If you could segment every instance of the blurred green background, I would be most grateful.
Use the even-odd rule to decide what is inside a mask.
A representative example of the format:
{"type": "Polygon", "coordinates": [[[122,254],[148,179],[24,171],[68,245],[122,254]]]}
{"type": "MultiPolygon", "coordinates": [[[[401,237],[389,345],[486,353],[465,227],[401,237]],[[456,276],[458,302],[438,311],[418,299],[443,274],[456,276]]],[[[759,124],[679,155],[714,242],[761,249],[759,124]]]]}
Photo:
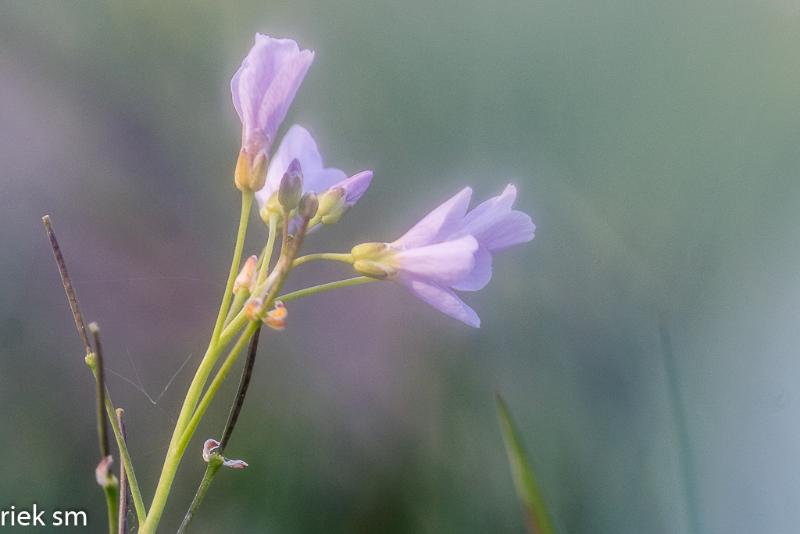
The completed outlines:
{"type": "MultiPolygon", "coordinates": [[[[194,527],[196,532],[520,533],[524,530],[495,418],[493,393],[504,393],[523,434],[553,514],[563,533],[795,533],[800,522],[800,327],[800,53],[800,8],[796,2],[606,0],[331,2],[18,1],[0,3],[0,433],[3,437],[0,505],[87,509],[94,533],[104,531],[103,502],[92,473],[97,460],[92,386],[39,218],[51,213],[87,317],[103,326],[113,399],[126,409],[133,458],[149,503],[179,404],[208,338],[228,266],[239,202],[231,177],[241,135],[227,86],[257,31],[294,38],[318,53],[283,130],[295,120],[315,133],[327,162],[348,171],[374,168],[376,180],[364,200],[339,224],[308,239],[309,251],[347,250],[354,242],[394,239],[422,215],[468,183],[482,199],[512,182],[519,186],[518,208],[533,214],[538,238],[497,258],[492,284],[467,298],[484,320],[480,331],[457,324],[391,284],[353,288],[292,305],[288,330],[264,336],[251,395],[227,453],[252,467],[219,476],[194,527]],[[689,477],[684,476],[659,332],[661,319],[671,339],[678,384],[687,412],[689,477]],[[698,513],[694,528],[688,518],[687,492],[698,513]],[[165,385],[188,357],[191,361],[162,395],[165,385]]],[[[162,528],[173,532],[202,474],[201,442],[221,429],[236,382],[231,379],[190,446],[162,528]]],[[[341,266],[309,266],[291,280],[294,288],[341,277],[341,266]]],[[[257,251],[263,236],[254,230],[247,249],[257,251]]]]}

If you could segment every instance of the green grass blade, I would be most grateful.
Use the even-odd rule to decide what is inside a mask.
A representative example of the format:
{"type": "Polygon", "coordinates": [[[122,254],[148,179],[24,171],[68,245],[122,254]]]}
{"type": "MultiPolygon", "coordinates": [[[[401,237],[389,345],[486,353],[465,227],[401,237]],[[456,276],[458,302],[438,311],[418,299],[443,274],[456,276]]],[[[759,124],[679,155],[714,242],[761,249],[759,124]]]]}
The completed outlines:
{"type": "Polygon", "coordinates": [[[530,534],[555,534],[544,500],[536,482],[533,471],[518,435],[507,406],[502,397],[498,393],[496,400],[499,420],[514,483],[519,498],[525,512],[530,534]]]}

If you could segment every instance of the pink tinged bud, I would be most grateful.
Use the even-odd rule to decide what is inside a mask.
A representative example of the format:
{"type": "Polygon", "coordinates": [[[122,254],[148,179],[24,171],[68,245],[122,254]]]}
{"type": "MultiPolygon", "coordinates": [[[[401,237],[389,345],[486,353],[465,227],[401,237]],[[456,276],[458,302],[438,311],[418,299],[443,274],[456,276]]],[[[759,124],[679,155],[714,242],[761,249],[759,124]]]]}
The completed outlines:
{"type": "Polygon", "coordinates": [[[267,313],[264,319],[264,324],[274,330],[281,331],[285,329],[286,325],[286,320],[288,316],[288,311],[282,301],[276,301],[274,305],[275,307],[267,313]]]}
{"type": "Polygon", "coordinates": [[[234,281],[233,290],[234,295],[243,289],[249,291],[251,290],[255,277],[258,259],[256,255],[251,255],[245,262],[240,272],[234,281]]]}
{"type": "Polygon", "coordinates": [[[242,123],[242,148],[252,158],[261,153],[268,154],[277,132],[314,58],[313,51],[300,49],[295,41],[288,39],[276,39],[257,33],[254,44],[231,81],[232,101],[242,123]]]}
{"type": "MultiPolygon", "coordinates": [[[[211,460],[213,455],[216,454],[219,446],[219,442],[213,439],[209,439],[204,442],[202,453],[203,460],[208,464],[211,460]]],[[[235,469],[243,469],[248,467],[248,463],[242,460],[228,459],[224,457],[221,457],[223,466],[235,469]]]]}
{"type": "Polygon", "coordinates": [[[105,487],[108,485],[109,481],[110,470],[113,463],[113,459],[111,455],[108,455],[100,460],[100,461],[96,467],[95,473],[97,482],[101,487],[105,487]]]}
{"type": "Polygon", "coordinates": [[[244,313],[248,320],[252,321],[259,320],[264,306],[263,299],[256,297],[249,299],[246,303],[244,307],[244,313]]]}

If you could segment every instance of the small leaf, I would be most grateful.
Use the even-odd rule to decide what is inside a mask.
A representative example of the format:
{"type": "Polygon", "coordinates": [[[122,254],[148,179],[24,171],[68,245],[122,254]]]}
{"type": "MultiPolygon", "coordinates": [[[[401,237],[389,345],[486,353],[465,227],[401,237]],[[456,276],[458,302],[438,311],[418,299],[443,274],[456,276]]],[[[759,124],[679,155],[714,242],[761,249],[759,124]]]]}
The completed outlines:
{"type": "Polygon", "coordinates": [[[516,430],[505,402],[498,393],[496,399],[499,420],[512,475],[517,493],[525,512],[530,534],[555,534],[544,500],[536,482],[534,474],[516,430]]]}

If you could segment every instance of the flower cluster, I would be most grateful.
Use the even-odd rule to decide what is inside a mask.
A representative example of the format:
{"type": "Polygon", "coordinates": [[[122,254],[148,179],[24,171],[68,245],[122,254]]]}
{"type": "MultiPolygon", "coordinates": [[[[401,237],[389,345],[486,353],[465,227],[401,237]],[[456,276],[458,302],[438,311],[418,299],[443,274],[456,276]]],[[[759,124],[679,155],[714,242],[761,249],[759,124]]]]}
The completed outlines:
{"type": "Polygon", "coordinates": [[[314,58],[314,52],[301,49],[294,40],[272,38],[258,34],[255,43],[231,81],[233,103],[242,125],[242,140],[233,181],[242,194],[242,207],[230,270],[209,344],[187,391],[169,445],[149,510],[144,503],[122,429],[122,411],[116,411],[106,393],[99,336],[96,325],[89,325],[95,342],[92,347],[48,216],[43,218],[75,320],[87,354],[86,361],[96,378],[98,429],[101,457],[95,476],[106,493],[110,532],[126,531],[127,509],[126,489],[119,493],[117,479],[108,471],[111,463],[103,408],[109,416],[141,534],[154,534],[158,528],[181,461],[204,415],[239,357],[248,348],[237,394],[220,440],[206,439],[202,453],[208,467],[179,531],[184,532],[219,468],[244,469],[248,463],[223,456],[244,401],[263,325],[274,331],[285,330],[290,313],[284,303],[325,291],[381,280],[397,282],[434,308],[475,328],[481,324],[477,313],[460,299],[455,291],[478,291],[491,280],[493,253],[533,239],[535,227],[529,215],[513,209],[517,189],[509,184],[502,193],[469,209],[472,191],[468,186],[428,214],[401,237],[392,241],[357,244],[348,252],[299,255],[306,236],[323,226],[335,224],[364,196],[374,176],[369,169],[352,174],[325,165],[315,140],[303,126],[292,125],[272,152],[279,130],[314,58]],[[350,265],[357,276],[282,294],[281,290],[291,271],[305,263],[318,260],[338,261],[350,265]],[[268,232],[262,254],[243,258],[247,229],[254,202],[268,232]],[[115,502],[120,502],[120,515],[112,513],[115,502]]]}
{"type": "MultiPolygon", "coordinates": [[[[296,235],[302,225],[304,233],[312,232],[321,224],[334,224],[364,195],[373,177],[372,171],[364,170],[349,177],[342,170],[325,166],[317,144],[307,129],[295,124],[289,128],[268,164],[269,152],[277,132],[314,57],[313,51],[301,50],[294,41],[272,38],[259,34],[253,47],[234,76],[231,84],[234,105],[242,123],[242,146],[235,176],[235,184],[244,191],[253,191],[258,203],[260,217],[274,229],[285,225],[288,235],[296,235]],[[302,196],[313,193],[317,200],[317,210],[304,218],[297,207],[302,196]]],[[[461,300],[454,291],[476,291],[485,287],[492,276],[492,253],[534,239],[535,225],[527,214],[513,209],[517,189],[509,184],[502,193],[469,210],[472,189],[465,188],[430,213],[396,241],[356,245],[349,254],[318,255],[322,258],[350,262],[356,272],[371,279],[397,281],[437,310],[477,328],[481,322],[476,312],[461,300]]]]}

